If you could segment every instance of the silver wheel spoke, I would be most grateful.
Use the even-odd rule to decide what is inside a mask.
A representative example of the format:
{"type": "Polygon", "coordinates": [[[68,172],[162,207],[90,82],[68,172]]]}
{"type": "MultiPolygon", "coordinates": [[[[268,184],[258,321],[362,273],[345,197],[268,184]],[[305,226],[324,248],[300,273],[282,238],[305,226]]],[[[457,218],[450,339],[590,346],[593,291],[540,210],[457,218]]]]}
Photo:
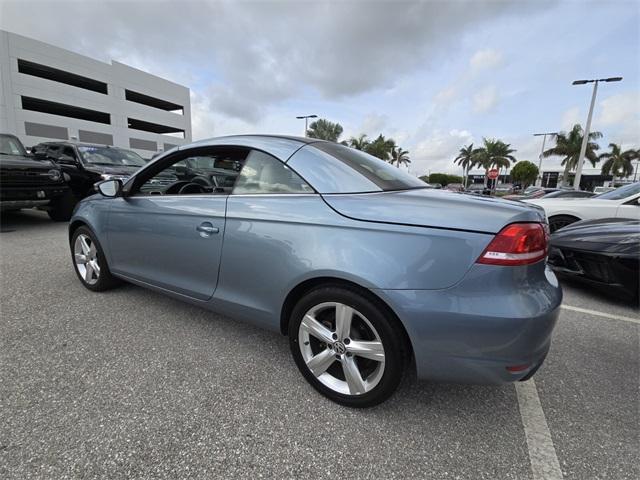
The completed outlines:
{"type": "Polygon", "coordinates": [[[77,263],[84,264],[88,263],[87,262],[87,257],[84,255],[80,253],[76,253],[75,255],[75,259],[77,263]]]}
{"type": "Polygon", "coordinates": [[[84,236],[80,236],[79,238],[82,251],[84,255],[89,256],[90,254],[90,248],[87,242],[87,238],[84,236]]]}
{"type": "Polygon", "coordinates": [[[333,343],[332,332],[327,328],[310,315],[305,315],[301,323],[300,328],[305,331],[309,334],[325,343],[333,343]]]}
{"type": "Polygon", "coordinates": [[[89,254],[90,258],[96,258],[96,248],[94,243],[92,243],[89,250],[89,254]]]}
{"type": "Polygon", "coordinates": [[[365,358],[380,362],[383,362],[385,358],[383,346],[381,342],[377,341],[369,341],[353,340],[346,346],[347,352],[351,353],[354,355],[365,358]]]}
{"type": "Polygon", "coordinates": [[[86,264],[85,281],[89,283],[93,278],[94,271],[92,263],[88,263],[86,264]]]}
{"type": "Polygon", "coordinates": [[[96,277],[99,276],[100,272],[100,268],[98,264],[97,260],[93,260],[92,262],[92,266],[96,274],[96,277]]]}
{"type": "Polygon", "coordinates": [[[308,368],[310,369],[313,375],[317,377],[324,373],[335,360],[335,357],[333,352],[327,348],[311,358],[307,363],[308,368]]]}
{"type": "Polygon", "coordinates": [[[366,388],[363,380],[355,361],[352,357],[344,357],[342,364],[344,373],[349,388],[349,392],[353,395],[366,393],[366,388]]]}
{"type": "Polygon", "coordinates": [[[351,324],[353,316],[354,310],[350,307],[341,303],[336,306],[336,332],[338,336],[338,339],[342,340],[350,336],[351,324]]]}

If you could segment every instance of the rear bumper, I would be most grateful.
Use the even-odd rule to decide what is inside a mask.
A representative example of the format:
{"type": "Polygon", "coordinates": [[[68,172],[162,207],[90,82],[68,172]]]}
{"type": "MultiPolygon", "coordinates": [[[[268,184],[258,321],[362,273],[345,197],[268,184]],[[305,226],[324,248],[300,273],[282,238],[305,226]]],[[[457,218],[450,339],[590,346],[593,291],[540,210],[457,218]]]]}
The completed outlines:
{"type": "Polygon", "coordinates": [[[562,292],[554,273],[542,262],[524,267],[499,267],[484,265],[475,265],[460,283],[447,289],[439,290],[380,290],[376,291],[394,310],[407,330],[413,349],[418,377],[432,380],[461,383],[498,384],[523,379],[536,370],[544,360],[550,347],[552,331],[556,323],[562,298],[562,292]],[[506,368],[527,366],[513,373],[506,368]]]}

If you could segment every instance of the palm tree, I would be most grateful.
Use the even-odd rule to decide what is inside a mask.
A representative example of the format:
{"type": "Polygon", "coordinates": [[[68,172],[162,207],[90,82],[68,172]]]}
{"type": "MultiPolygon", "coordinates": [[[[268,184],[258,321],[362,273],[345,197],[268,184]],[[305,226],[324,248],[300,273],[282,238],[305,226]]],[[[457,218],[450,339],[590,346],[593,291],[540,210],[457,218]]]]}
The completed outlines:
{"type": "Polygon", "coordinates": [[[630,149],[623,152],[620,146],[614,143],[609,143],[610,152],[606,152],[599,155],[599,160],[607,160],[603,163],[601,173],[604,175],[612,175],[616,177],[629,177],[633,172],[632,160],[639,158],[639,154],[638,150],[630,149]]]}
{"type": "Polygon", "coordinates": [[[324,119],[318,119],[310,124],[307,133],[307,137],[337,142],[343,131],[343,127],[339,123],[335,123],[324,119]]]}
{"type": "Polygon", "coordinates": [[[371,142],[366,146],[365,151],[370,154],[385,161],[389,161],[391,158],[391,153],[396,145],[394,139],[386,139],[381,133],[376,139],[371,142]]]}
{"type": "Polygon", "coordinates": [[[462,167],[464,172],[465,178],[464,185],[467,186],[468,172],[476,163],[474,156],[475,151],[473,147],[473,142],[467,146],[460,148],[458,156],[454,159],[454,163],[456,163],[462,167]]]}
{"type": "Polygon", "coordinates": [[[498,168],[500,171],[503,167],[508,168],[516,159],[512,154],[516,152],[516,150],[511,148],[510,144],[505,143],[501,140],[483,138],[483,146],[475,150],[472,155],[477,165],[482,166],[485,170],[485,176],[490,168],[498,168]]]}
{"type": "MultiPolygon", "coordinates": [[[[561,132],[555,136],[556,145],[542,153],[544,157],[555,156],[560,156],[564,157],[561,163],[565,168],[563,176],[563,183],[568,185],[569,173],[575,169],[577,165],[581,148],[584,133],[580,124],[575,124],[569,133],[561,132]]],[[[599,159],[596,153],[600,146],[594,140],[598,139],[602,137],[602,133],[598,132],[590,132],[587,145],[585,156],[591,163],[594,168],[599,159]]]]}
{"type": "Polygon", "coordinates": [[[411,162],[408,155],[410,153],[406,150],[404,150],[398,146],[391,151],[391,157],[390,164],[396,164],[397,168],[399,168],[401,164],[409,165],[411,162]]]}
{"type": "Polygon", "coordinates": [[[358,136],[360,137],[351,137],[348,142],[348,146],[358,150],[364,151],[370,143],[368,139],[366,134],[362,134],[358,136]]]}

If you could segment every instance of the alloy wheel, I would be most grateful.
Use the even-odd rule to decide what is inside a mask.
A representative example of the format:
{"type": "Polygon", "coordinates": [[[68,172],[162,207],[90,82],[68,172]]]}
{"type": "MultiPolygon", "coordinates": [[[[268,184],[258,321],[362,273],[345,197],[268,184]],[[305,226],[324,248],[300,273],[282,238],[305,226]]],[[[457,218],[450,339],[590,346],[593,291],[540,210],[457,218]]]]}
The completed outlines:
{"type": "Polygon", "coordinates": [[[77,235],[74,245],[74,259],[76,268],[84,282],[90,285],[94,285],[98,282],[100,274],[100,266],[98,260],[96,245],[88,235],[84,234],[77,235]]]}
{"type": "Polygon", "coordinates": [[[370,391],[381,381],[385,367],[385,352],[380,336],[369,320],[354,308],[339,302],[324,302],[309,309],[300,323],[298,334],[299,346],[302,357],[308,369],[321,383],[335,392],[347,395],[361,395],[370,391]]]}

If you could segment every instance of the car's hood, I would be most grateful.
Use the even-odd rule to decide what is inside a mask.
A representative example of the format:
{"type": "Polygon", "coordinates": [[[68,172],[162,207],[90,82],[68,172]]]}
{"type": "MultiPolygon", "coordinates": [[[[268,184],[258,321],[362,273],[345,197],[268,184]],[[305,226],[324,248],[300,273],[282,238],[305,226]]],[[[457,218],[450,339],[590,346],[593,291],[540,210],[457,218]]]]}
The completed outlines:
{"type": "Polygon", "coordinates": [[[535,199],[523,199],[522,201],[540,206],[544,208],[550,207],[557,208],[563,208],[584,207],[590,205],[598,205],[611,206],[616,204],[614,200],[591,198],[588,197],[584,198],[560,198],[553,198],[547,199],[543,198],[535,199]]]}
{"type": "Polygon", "coordinates": [[[127,176],[131,175],[142,167],[117,166],[119,165],[112,166],[89,164],[85,164],[85,170],[99,174],[120,175],[127,176]]]}
{"type": "Polygon", "coordinates": [[[322,195],[326,202],[335,210],[342,215],[359,220],[430,227],[455,229],[495,234],[507,224],[515,222],[543,222],[545,218],[542,209],[521,203],[482,196],[477,196],[431,189],[414,190],[359,194],[336,194],[322,195]]]}
{"type": "Polygon", "coordinates": [[[56,167],[50,160],[38,160],[31,157],[16,155],[0,155],[0,168],[5,169],[38,169],[49,170],[56,167]]]}
{"type": "Polygon", "coordinates": [[[627,219],[600,219],[576,222],[557,231],[551,237],[551,246],[584,250],[609,252],[614,253],[635,253],[640,255],[640,221],[627,219]]]}

